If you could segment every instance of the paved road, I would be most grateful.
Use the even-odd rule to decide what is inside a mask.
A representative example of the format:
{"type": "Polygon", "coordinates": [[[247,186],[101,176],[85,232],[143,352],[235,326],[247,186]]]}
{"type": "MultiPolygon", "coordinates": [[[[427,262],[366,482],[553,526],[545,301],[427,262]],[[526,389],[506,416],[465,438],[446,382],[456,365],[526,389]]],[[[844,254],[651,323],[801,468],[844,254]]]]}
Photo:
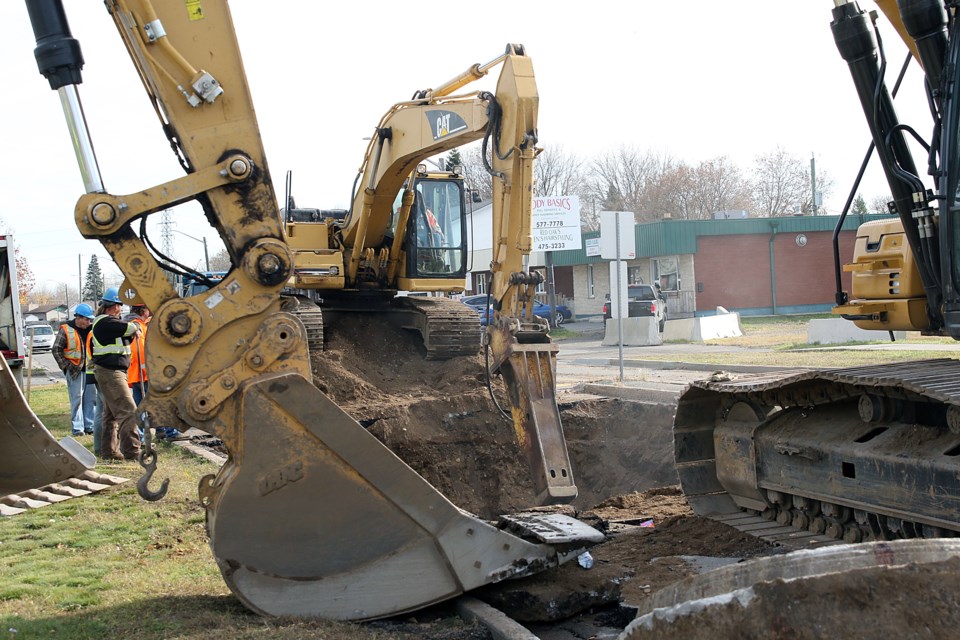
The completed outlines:
{"type": "MultiPolygon", "coordinates": [[[[59,369],[54,358],[50,352],[43,353],[35,353],[33,359],[35,369],[33,373],[33,380],[32,384],[36,384],[40,382],[63,382],[65,378],[63,374],[59,369]]],[[[29,357],[27,364],[29,368],[29,357]]]]}

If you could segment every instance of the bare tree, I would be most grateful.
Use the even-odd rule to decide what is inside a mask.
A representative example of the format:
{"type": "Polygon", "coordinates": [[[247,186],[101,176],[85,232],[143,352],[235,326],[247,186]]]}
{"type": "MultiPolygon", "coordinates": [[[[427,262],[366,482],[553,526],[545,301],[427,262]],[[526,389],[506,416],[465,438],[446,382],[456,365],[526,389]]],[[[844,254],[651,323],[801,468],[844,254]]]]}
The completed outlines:
{"type": "Polygon", "coordinates": [[[464,172],[466,188],[476,190],[482,200],[488,200],[492,198],[493,189],[492,179],[483,162],[481,146],[477,143],[460,148],[460,156],[464,172]]]}
{"type": "Polygon", "coordinates": [[[224,248],[210,256],[209,263],[209,269],[212,271],[228,271],[231,267],[231,261],[227,250],[224,248]]]}
{"type": "Polygon", "coordinates": [[[561,145],[543,150],[537,157],[534,167],[534,185],[535,195],[541,196],[556,195],[579,195],[586,190],[586,183],[583,161],[575,155],[565,151],[561,145]]]}
{"type": "Polygon", "coordinates": [[[701,220],[711,219],[716,212],[736,210],[750,210],[752,206],[751,185],[738,168],[726,155],[701,162],[696,168],[686,170],[685,192],[681,194],[685,219],[701,220]]]}
{"type": "Polygon", "coordinates": [[[759,215],[773,217],[789,215],[802,210],[803,203],[808,202],[809,180],[807,165],[803,160],[790,154],[778,146],[775,150],[759,156],[755,159],[753,178],[753,199],[755,210],[759,215]]]}
{"type": "Polygon", "coordinates": [[[878,196],[874,196],[870,201],[869,209],[871,213],[880,214],[887,214],[891,213],[888,203],[892,201],[892,197],[889,195],[882,195],[878,196]]]}
{"type": "Polygon", "coordinates": [[[614,151],[605,153],[594,160],[591,175],[590,192],[595,199],[602,203],[602,207],[609,210],[633,211],[638,221],[658,219],[672,213],[675,205],[671,200],[675,194],[662,179],[678,169],[678,163],[670,156],[638,151],[635,147],[624,146],[614,151]]]}

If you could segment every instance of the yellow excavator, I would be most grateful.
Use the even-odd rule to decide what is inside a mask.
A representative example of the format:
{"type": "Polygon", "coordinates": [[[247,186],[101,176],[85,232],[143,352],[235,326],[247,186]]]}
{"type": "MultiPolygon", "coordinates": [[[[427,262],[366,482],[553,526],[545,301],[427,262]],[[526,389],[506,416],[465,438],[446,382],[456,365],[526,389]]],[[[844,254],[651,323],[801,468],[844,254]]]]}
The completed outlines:
{"type": "Polygon", "coordinates": [[[428,171],[425,159],[469,142],[483,140],[483,156],[493,179],[493,251],[491,294],[494,318],[485,331],[485,341],[493,355],[492,370],[501,374],[510,392],[515,430],[530,465],[539,499],[544,503],[571,502],[577,494],[554,395],[557,347],[548,339],[548,324],[532,313],[535,289],[542,281],[541,273],[530,270],[533,170],[536,155],[538,99],[532,63],[520,45],[509,44],[503,54],[484,64],[476,64],[435,88],[416,91],[412,99],[395,104],[381,118],[365,154],[351,206],[347,211],[295,208],[288,174],[284,234],[294,258],[288,287],[299,293],[297,311],[306,326],[312,352],[322,349],[324,319],[346,321],[357,312],[378,314],[422,335],[427,359],[442,359],[478,353],[479,317],[473,310],[448,298],[396,296],[397,292],[463,292],[467,267],[467,201],[463,178],[453,166],[450,171],[428,171]],[[496,92],[462,90],[500,66],[496,92]]]}
{"type": "MultiPolygon", "coordinates": [[[[798,535],[825,536],[850,541],[958,536],[960,527],[960,361],[944,359],[697,382],[681,397],[675,421],[676,463],[684,492],[698,514],[756,527],[744,513],[797,529],[798,535]]],[[[911,51],[904,68],[914,58],[922,64],[933,127],[929,141],[899,121],[887,83],[888,70],[877,13],[862,10],[856,1],[835,0],[831,26],[841,57],[847,62],[872,135],[871,152],[875,149],[893,196],[894,219],[866,224],[859,229],[853,260],[841,267],[835,234],[837,302],[834,312],[866,329],[886,331],[905,330],[960,339],[960,242],[957,197],[960,172],[960,100],[957,81],[960,70],[960,28],[955,5],[937,0],[885,0],[877,3],[911,51]],[[908,137],[926,154],[926,177],[934,186],[928,189],[912,158],[908,137]],[[851,293],[842,291],[840,269],[852,273],[851,293]]],[[[854,199],[855,185],[843,214],[854,199]]]]}
{"type": "Polygon", "coordinates": [[[77,91],[83,61],[60,0],[27,0],[40,70],[60,96],[86,189],[75,209],[76,224],[84,237],[101,241],[125,276],[127,284],[155,313],[146,349],[152,389],[138,411],[146,436],[141,462],[147,470],[137,487],[146,499],[159,499],[166,490],[149,488],[157,462],[149,431],[155,426],[194,427],[221,438],[230,454],[218,473],[202,479],[199,489],[213,554],[229,587],[250,609],[264,614],[366,620],[414,610],[486,584],[539,571],[576,556],[603,535],[567,516],[539,513],[505,516],[497,523],[484,522],[453,505],[312,384],[307,330],[283,289],[331,288],[341,312],[350,293],[355,306],[375,305],[366,294],[401,286],[422,291],[421,278],[441,275],[450,291],[462,273],[463,249],[449,238],[426,248],[416,237],[415,216],[441,204],[416,190],[416,166],[423,155],[454,147],[457,140],[489,134],[495,205],[493,281],[495,318],[486,339],[508,389],[517,436],[532,459],[538,487],[547,502],[575,496],[553,392],[556,347],[530,310],[537,279],[529,270],[533,162],[535,158],[537,95],[530,60],[515,46],[495,62],[502,66],[497,92],[458,101],[447,94],[486,70],[480,67],[398,109],[382,124],[365,163],[364,185],[352,212],[341,221],[285,222],[278,206],[226,1],[109,0],[105,3],[186,175],[127,195],[111,195],[103,185],[77,91]],[[207,291],[183,298],[172,286],[143,234],[144,217],[190,200],[198,202],[224,242],[234,267],[207,291]],[[309,282],[306,253],[311,253],[329,272],[309,282]],[[408,184],[395,211],[392,205],[404,183],[408,184]],[[460,134],[454,114],[468,122],[460,134]],[[436,131],[440,141],[424,143],[436,131]]]}

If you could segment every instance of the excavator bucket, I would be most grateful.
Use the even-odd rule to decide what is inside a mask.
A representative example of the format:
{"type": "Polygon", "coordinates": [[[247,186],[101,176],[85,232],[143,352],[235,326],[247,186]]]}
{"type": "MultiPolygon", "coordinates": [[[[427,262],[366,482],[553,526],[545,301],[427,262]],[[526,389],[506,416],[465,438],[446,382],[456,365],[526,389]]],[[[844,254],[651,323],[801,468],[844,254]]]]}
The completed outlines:
{"type": "Polygon", "coordinates": [[[89,451],[70,437],[57,441],[29,407],[5,359],[0,358],[0,516],[15,515],[24,511],[98,491],[127,480],[93,472],[95,457],[89,451]]]}
{"type": "Polygon", "coordinates": [[[208,531],[213,551],[226,583],[249,608],[266,615],[365,620],[400,614],[451,598],[478,586],[537,572],[578,556],[584,548],[602,540],[603,535],[575,519],[555,514],[531,513],[502,517],[496,526],[457,508],[301,375],[283,374],[245,384],[239,412],[244,426],[239,444],[217,476],[204,477],[199,491],[208,509],[208,531]]]}

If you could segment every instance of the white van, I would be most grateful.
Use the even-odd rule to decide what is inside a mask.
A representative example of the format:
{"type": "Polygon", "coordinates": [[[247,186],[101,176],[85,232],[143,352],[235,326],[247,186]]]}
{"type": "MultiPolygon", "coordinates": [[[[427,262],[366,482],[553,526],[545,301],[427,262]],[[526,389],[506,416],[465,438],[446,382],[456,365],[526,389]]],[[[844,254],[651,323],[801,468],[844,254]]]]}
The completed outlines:
{"type": "Polygon", "coordinates": [[[28,340],[32,340],[32,348],[33,352],[50,352],[54,343],[55,337],[55,333],[52,327],[47,324],[40,323],[27,325],[24,332],[28,340]]]}

